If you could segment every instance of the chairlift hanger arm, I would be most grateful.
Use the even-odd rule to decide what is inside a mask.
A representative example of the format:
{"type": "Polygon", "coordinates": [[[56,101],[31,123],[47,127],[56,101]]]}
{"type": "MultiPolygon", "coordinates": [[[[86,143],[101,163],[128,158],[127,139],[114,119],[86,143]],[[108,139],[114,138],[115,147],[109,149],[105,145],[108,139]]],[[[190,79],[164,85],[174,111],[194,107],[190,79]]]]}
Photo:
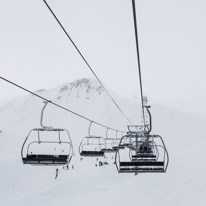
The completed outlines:
{"type": "Polygon", "coordinates": [[[108,132],[109,128],[107,128],[106,131],[106,138],[110,138],[108,136],[108,132]]]}
{"type": "Polygon", "coordinates": [[[52,127],[50,126],[44,126],[43,123],[43,119],[44,111],[47,105],[50,101],[44,101],[44,105],[41,112],[40,124],[42,128],[47,129],[52,129],[52,127]]]}
{"type": "Polygon", "coordinates": [[[149,131],[146,132],[146,134],[149,134],[151,132],[152,128],[152,118],[149,108],[151,107],[149,106],[144,106],[146,109],[149,116],[149,131]]]}

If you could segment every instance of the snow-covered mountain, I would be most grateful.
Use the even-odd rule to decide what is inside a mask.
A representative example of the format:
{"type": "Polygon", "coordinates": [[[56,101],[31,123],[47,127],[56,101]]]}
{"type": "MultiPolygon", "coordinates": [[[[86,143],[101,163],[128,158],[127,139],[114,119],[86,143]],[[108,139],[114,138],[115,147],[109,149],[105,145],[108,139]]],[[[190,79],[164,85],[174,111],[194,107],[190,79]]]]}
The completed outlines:
{"type": "MultiPolygon", "coordinates": [[[[115,167],[111,156],[108,157],[109,165],[102,167],[95,167],[96,158],[89,158],[79,161],[78,147],[82,137],[86,136],[88,131],[89,122],[61,109],[50,104],[46,107],[43,124],[56,127],[65,128],[69,130],[74,144],[75,155],[71,163],[76,169],[67,171],[60,168],[60,174],[58,179],[54,181],[55,167],[36,167],[23,165],[21,160],[20,153],[22,144],[30,129],[39,127],[40,115],[43,104],[43,101],[32,95],[27,95],[0,105],[0,128],[3,132],[0,136],[1,141],[0,146],[0,201],[1,205],[9,206],[24,205],[53,205],[65,204],[76,205],[136,205],[140,204],[143,205],[205,205],[206,182],[204,172],[206,168],[204,165],[204,148],[206,144],[204,134],[205,118],[197,115],[184,113],[173,108],[159,105],[153,105],[151,110],[153,118],[153,133],[159,134],[163,137],[170,156],[170,162],[168,170],[166,174],[141,174],[135,177],[130,174],[118,174],[115,167]]],[[[128,123],[109,98],[103,88],[96,80],[90,79],[82,79],[47,90],[36,91],[36,93],[75,112],[87,117],[98,122],[120,130],[125,130],[128,123]]],[[[123,110],[135,124],[140,122],[141,113],[140,106],[136,102],[129,99],[120,97],[116,94],[109,90],[111,94],[123,110]]],[[[105,136],[106,130],[98,126],[94,125],[92,132],[99,135],[105,136]]],[[[110,136],[115,135],[113,131],[109,131],[110,136]]]]}

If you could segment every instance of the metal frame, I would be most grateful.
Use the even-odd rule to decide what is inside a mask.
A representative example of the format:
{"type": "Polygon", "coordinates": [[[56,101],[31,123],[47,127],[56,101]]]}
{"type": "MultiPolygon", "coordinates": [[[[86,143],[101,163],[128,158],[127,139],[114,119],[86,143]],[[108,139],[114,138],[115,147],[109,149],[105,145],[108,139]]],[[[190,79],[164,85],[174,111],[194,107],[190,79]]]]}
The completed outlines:
{"type": "Polygon", "coordinates": [[[121,139],[119,146],[124,146],[128,148],[129,150],[129,158],[130,160],[126,162],[122,162],[121,159],[120,151],[118,150],[115,155],[115,159],[116,167],[119,173],[133,173],[137,174],[141,172],[142,173],[155,173],[166,172],[169,162],[169,155],[163,140],[161,136],[159,135],[151,135],[150,133],[152,129],[152,118],[151,114],[149,110],[150,106],[146,105],[147,101],[143,104],[143,109],[147,109],[146,110],[149,116],[149,124],[139,125],[134,125],[128,126],[128,130],[127,135],[123,136],[121,139]],[[140,147],[145,144],[148,144],[153,149],[149,152],[148,150],[144,151],[140,151],[140,147]],[[130,144],[127,144],[123,143],[124,139],[130,139],[130,144]],[[162,150],[164,156],[160,157],[160,150],[162,150]],[[156,143],[158,139],[161,140],[159,144],[156,143]],[[159,161],[160,158],[162,158],[162,161],[159,161]],[[133,156],[137,156],[134,159],[133,156]],[[160,167],[155,167],[157,166],[162,166],[160,167]],[[135,130],[133,129],[135,126],[135,130]],[[132,154],[135,153],[135,155],[132,154]],[[147,154],[150,153],[152,154],[147,154]],[[122,164],[122,169],[121,167],[122,164]]]}
{"type": "MultiPolygon", "coordinates": [[[[120,166],[121,162],[121,157],[120,150],[117,151],[115,155],[115,159],[116,167],[119,173],[136,173],[134,174],[141,173],[165,173],[168,167],[169,161],[169,155],[164,142],[161,136],[159,135],[150,135],[142,136],[142,134],[140,134],[136,133],[136,135],[132,134],[130,134],[123,136],[120,142],[119,146],[121,146],[124,139],[125,138],[135,138],[137,142],[137,146],[139,141],[138,139],[147,138],[147,139],[151,138],[154,140],[150,143],[154,142],[158,152],[155,161],[158,162],[159,158],[159,148],[162,148],[163,152],[162,162],[164,163],[162,170],[157,170],[153,169],[149,170],[150,169],[148,166],[148,170],[142,170],[141,172],[141,167],[139,168],[137,167],[133,168],[132,167],[130,171],[126,170],[121,170],[120,166]],[[158,144],[157,146],[155,139],[159,139],[161,144],[158,144]]],[[[131,150],[128,146],[127,148],[129,149],[129,154],[130,162],[132,162],[131,155],[131,150]]],[[[138,152],[138,147],[136,147],[136,155],[138,152]]],[[[134,162],[138,162],[138,158],[136,161],[132,161],[134,162]]],[[[139,162],[142,162],[142,160],[139,160],[139,162]]]]}
{"type": "Polygon", "coordinates": [[[116,132],[116,137],[114,138],[115,137],[110,137],[108,136],[108,132],[109,128],[107,128],[106,131],[106,138],[104,138],[105,145],[105,149],[103,149],[105,153],[114,153],[119,149],[118,146],[121,139],[122,138],[118,138],[117,136],[119,131],[117,129],[116,132]],[[107,141],[113,141],[109,143],[107,141]]]}
{"type": "MultiPolygon", "coordinates": [[[[49,102],[45,101],[41,112],[40,123],[40,124],[42,128],[39,128],[31,129],[26,138],[22,146],[21,151],[21,157],[24,164],[39,165],[60,165],[69,164],[69,163],[71,160],[74,153],[72,141],[68,130],[60,128],[55,128],[48,126],[44,126],[43,123],[43,119],[44,111],[46,107],[49,102]],[[54,163],[41,160],[43,161],[41,162],[27,162],[26,159],[30,154],[30,146],[33,144],[67,144],[69,147],[69,152],[64,156],[67,156],[66,162],[61,162],[59,164],[57,160],[56,163],[54,163]],[[41,133],[44,132],[58,132],[58,141],[41,141],[41,133]],[[28,140],[32,132],[37,132],[37,140],[35,141],[33,141],[28,144],[26,152],[25,151],[25,147],[28,140]],[[61,138],[61,132],[65,132],[68,139],[68,141],[62,141],[61,138]]],[[[44,155],[47,156],[58,156],[60,155],[47,154],[49,155],[44,155]]],[[[38,158],[38,155],[42,155],[40,154],[33,154],[31,155],[36,155],[38,158]]]]}
{"type": "Polygon", "coordinates": [[[95,136],[91,135],[91,127],[93,123],[91,120],[88,130],[88,136],[82,138],[82,142],[81,140],[79,147],[79,152],[80,156],[95,157],[104,156],[104,152],[103,150],[105,147],[104,138],[99,136],[95,136]],[[98,152],[97,150],[84,150],[84,146],[87,145],[91,145],[100,147],[99,148],[98,152]],[[98,143],[90,143],[91,138],[92,139],[98,139],[98,143]],[[87,142],[85,144],[84,141],[86,138],[87,142]],[[104,143],[101,143],[101,139],[102,141],[104,143]],[[87,151],[88,153],[87,155],[86,153],[87,151]],[[85,152],[85,155],[84,153],[85,152]]]}

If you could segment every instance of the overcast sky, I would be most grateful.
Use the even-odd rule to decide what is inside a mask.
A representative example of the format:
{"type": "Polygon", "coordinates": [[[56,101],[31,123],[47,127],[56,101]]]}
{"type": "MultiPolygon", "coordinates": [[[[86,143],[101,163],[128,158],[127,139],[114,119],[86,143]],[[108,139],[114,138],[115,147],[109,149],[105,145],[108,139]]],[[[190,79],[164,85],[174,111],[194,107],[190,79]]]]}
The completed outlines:
{"type": "MultiPolygon", "coordinates": [[[[138,27],[144,94],[150,98],[152,102],[177,107],[186,111],[206,114],[206,108],[202,108],[206,103],[206,78],[206,60],[205,56],[206,40],[206,0],[136,0],[138,27]]],[[[90,72],[76,51],[49,12],[42,0],[0,0],[0,75],[13,81],[31,90],[54,87],[65,82],[84,77],[92,77],[90,72]]],[[[48,2],[92,67],[103,82],[114,91],[123,96],[140,95],[137,66],[134,31],[131,0],[48,0],[48,2]]],[[[0,80],[0,100],[17,96],[25,93],[0,80]]]]}

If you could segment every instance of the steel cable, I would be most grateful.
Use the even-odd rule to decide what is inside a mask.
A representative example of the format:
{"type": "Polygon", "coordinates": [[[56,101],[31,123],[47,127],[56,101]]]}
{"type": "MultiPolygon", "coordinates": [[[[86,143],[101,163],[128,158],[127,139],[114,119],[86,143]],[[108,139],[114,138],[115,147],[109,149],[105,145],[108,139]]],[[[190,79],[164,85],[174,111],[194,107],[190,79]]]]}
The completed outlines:
{"type": "Polygon", "coordinates": [[[104,89],[109,97],[118,109],[127,120],[128,121],[131,123],[132,123],[131,121],[126,115],[110,94],[106,88],[105,88],[103,84],[94,71],[85,58],[79,49],[70,36],[59,20],[49,5],[46,0],[43,0],[49,10],[58,23],[59,25],[62,29],[68,38],[79,54],[88,67],[95,77],[97,79],[104,89]]]}

